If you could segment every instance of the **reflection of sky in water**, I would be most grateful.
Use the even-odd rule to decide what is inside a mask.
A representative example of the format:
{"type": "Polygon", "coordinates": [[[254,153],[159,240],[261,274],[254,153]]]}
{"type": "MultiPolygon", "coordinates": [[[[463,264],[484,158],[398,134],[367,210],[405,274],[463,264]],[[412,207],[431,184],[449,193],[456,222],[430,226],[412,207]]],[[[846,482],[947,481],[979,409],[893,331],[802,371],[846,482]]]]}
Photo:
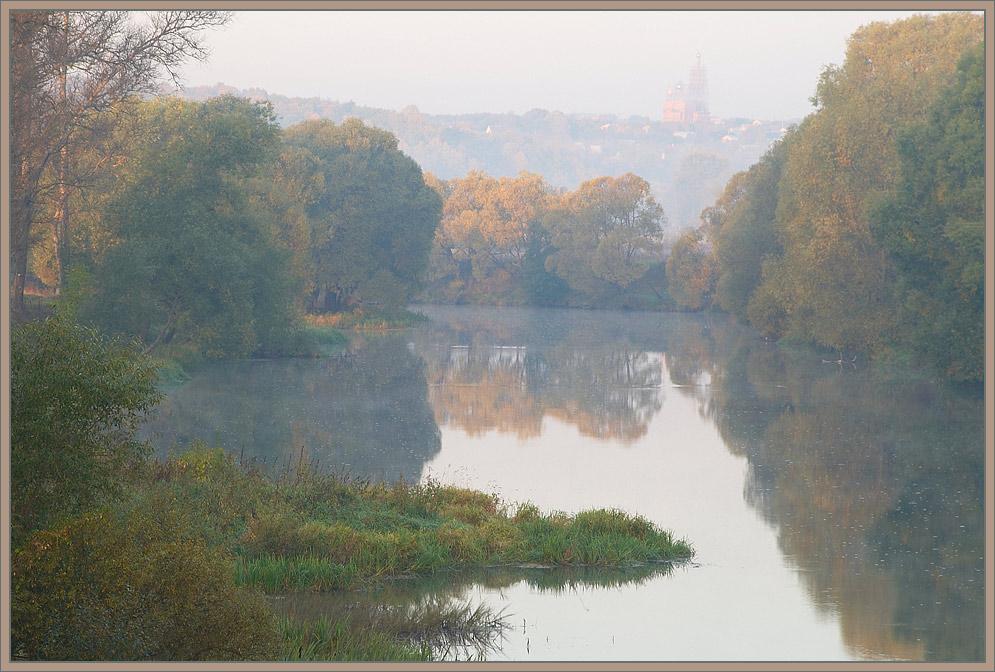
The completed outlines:
{"type": "Polygon", "coordinates": [[[178,439],[228,437],[229,448],[276,463],[304,453],[332,470],[348,464],[352,474],[434,479],[496,493],[508,502],[532,502],[545,511],[618,508],[644,516],[694,544],[696,563],[639,585],[549,593],[518,581],[499,588],[467,587],[465,596],[506,608],[513,626],[495,660],[817,660],[888,659],[970,660],[983,653],[983,409],[980,394],[957,396],[914,380],[878,381],[869,367],[843,370],[820,364],[819,354],[781,350],[721,317],[589,311],[431,307],[431,322],[418,329],[362,338],[348,358],[241,363],[211,367],[171,394],[154,428],[178,439]]]}
{"type": "Polygon", "coordinates": [[[643,515],[694,544],[697,565],[638,587],[581,590],[574,598],[538,593],[524,583],[499,591],[477,588],[475,596],[517,614],[504,646],[503,660],[963,660],[982,655],[983,609],[976,588],[983,584],[983,566],[975,549],[983,533],[980,478],[983,440],[978,396],[943,398],[927,383],[876,380],[869,367],[845,371],[822,366],[816,354],[786,353],[719,319],[581,312],[431,308],[432,322],[485,325],[469,347],[452,348],[448,362],[437,353],[453,342],[441,327],[416,348],[427,354],[430,395],[442,433],[442,450],[426,464],[422,476],[496,493],[509,502],[530,501],[546,511],[615,507],[643,515]],[[955,497],[923,501],[923,490],[957,492],[955,497]],[[504,421],[517,414],[532,423],[530,432],[504,421]],[[503,353],[516,344],[514,366],[503,353]]]}
{"type": "Polygon", "coordinates": [[[478,590],[478,596],[513,613],[514,630],[509,633],[501,654],[514,660],[851,660],[836,623],[814,606],[778,549],[776,534],[742,499],[747,459],[730,456],[713,425],[701,419],[694,399],[673,393],[666,382],[660,393],[666,399],[644,437],[630,445],[582,436],[573,425],[547,418],[540,438],[521,441],[494,431],[482,437],[468,438],[464,432],[443,427],[442,450],[425,468],[425,475],[498,494],[507,501],[530,501],[544,510],[576,511],[593,508],[619,508],[642,515],[678,536],[690,540],[696,551],[695,564],[642,586],[602,590],[581,588],[565,596],[544,595],[522,584],[500,591],[478,590]],[[526,635],[521,636],[523,617],[526,621],[526,635]]]}

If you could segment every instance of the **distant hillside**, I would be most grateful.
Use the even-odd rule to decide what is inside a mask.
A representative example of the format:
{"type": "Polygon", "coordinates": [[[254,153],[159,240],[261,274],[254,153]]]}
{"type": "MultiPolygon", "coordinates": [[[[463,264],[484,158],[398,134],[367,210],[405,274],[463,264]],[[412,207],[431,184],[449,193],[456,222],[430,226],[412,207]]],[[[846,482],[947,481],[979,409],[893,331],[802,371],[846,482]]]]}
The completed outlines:
{"type": "Polygon", "coordinates": [[[422,169],[444,179],[465,176],[470,170],[481,170],[493,176],[513,176],[524,170],[541,174],[552,186],[575,190],[581,182],[605,175],[618,176],[630,171],[649,181],[674,230],[696,225],[701,209],[712,204],[731,175],[754,164],[780,135],[788,122],[745,119],[714,119],[704,127],[691,131],[647,117],[634,116],[623,120],[613,115],[585,115],[535,109],[522,115],[491,113],[444,115],[423,114],[415,105],[395,111],[315,98],[288,97],[258,89],[239,89],[219,83],[213,86],[190,87],[177,94],[196,101],[227,93],[271,103],[282,125],[288,126],[306,119],[326,118],[338,123],[351,116],[397,135],[401,150],[418,162],[422,169]]]}

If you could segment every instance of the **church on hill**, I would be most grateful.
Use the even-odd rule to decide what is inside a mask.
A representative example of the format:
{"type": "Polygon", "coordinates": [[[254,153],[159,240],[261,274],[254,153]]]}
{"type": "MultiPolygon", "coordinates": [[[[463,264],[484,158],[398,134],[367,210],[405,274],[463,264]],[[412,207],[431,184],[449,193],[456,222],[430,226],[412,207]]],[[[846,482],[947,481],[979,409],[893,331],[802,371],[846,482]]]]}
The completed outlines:
{"type": "Polygon", "coordinates": [[[689,80],[687,85],[680,81],[668,89],[666,99],[663,106],[663,122],[684,129],[689,129],[697,125],[707,123],[709,119],[707,77],[705,68],[701,65],[701,55],[699,51],[695,65],[691,69],[689,80]]]}

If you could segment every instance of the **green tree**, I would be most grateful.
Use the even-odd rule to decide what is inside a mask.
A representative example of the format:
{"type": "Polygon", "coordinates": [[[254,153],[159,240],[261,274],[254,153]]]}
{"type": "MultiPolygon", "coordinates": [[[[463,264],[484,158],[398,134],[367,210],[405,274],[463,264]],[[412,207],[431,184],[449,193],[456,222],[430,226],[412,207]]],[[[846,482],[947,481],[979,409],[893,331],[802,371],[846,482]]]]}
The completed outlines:
{"type": "Polygon", "coordinates": [[[565,280],[573,289],[592,297],[600,297],[612,292],[618,293],[640,278],[662,252],[662,227],[666,220],[663,210],[655,201],[645,180],[629,172],[619,178],[603,177],[582,183],[577,191],[572,193],[563,206],[551,210],[543,223],[551,235],[551,243],[557,249],[546,258],[546,268],[565,280]]]}
{"type": "Polygon", "coordinates": [[[778,190],[786,145],[791,139],[793,132],[775,144],[757,164],[733,177],[716,203],[702,213],[703,224],[714,247],[717,278],[715,282],[715,303],[724,310],[732,313],[742,322],[748,322],[747,307],[754,292],[761,282],[762,263],[766,258],[778,256],[783,252],[777,235],[776,212],[778,201],[778,190]]]}
{"type": "Polygon", "coordinates": [[[243,356],[260,350],[279,349],[296,314],[294,281],[288,270],[287,253],[276,246],[271,225],[252,205],[247,184],[271,158],[277,147],[278,130],[269,107],[229,96],[194,104],[170,98],[147,103],[142,109],[153,138],[136,151],[135,165],[103,215],[118,242],[106,254],[94,273],[95,293],[88,304],[88,315],[106,331],[140,337],[148,351],[174,338],[193,345],[209,357],[243,356]]]}
{"type": "Polygon", "coordinates": [[[117,11],[21,11],[10,11],[11,63],[10,125],[12,180],[10,185],[11,211],[11,309],[15,317],[21,313],[29,253],[32,243],[32,229],[41,226],[49,230],[56,282],[64,282],[69,261],[69,197],[86,188],[103,162],[80,162],[74,153],[81,147],[95,147],[94,140],[103,135],[103,125],[93,122],[111,112],[131,94],[154,92],[163,73],[175,78],[179,65],[189,57],[201,59],[207,56],[199,35],[203,29],[225,24],[231,16],[227,12],[185,10],[148,13],[143,21],[134,21],[133,13],[117,11]]]}
{"type": "Polygon", "coordinates": [[[76,324],[70,316],[59,312],[44,321],[24,323],[11,329],[10,390],[11,418],[11,538],[16,549],[27,534],[80,512],[121,490],[129,464],[144,457],[149,447],[135,439],[135,431],[147,412],[161,399],[156,389],[156,366],[139,355],[121,339],[107,340],[89,328],[76,324]]]}
{"type": "Polygon", "coordinates": [[[907,125],[923,121],[931,103],[945,86],[956,79],[956,60],[964,50],[982,39],[983,18],[967,13],[949,13],[932,16],[919,15],[892,23],[876,22],[860,28],[849,39],[845,63],[825,69],[813,100],[819,108],[803,122],[788,149],[779,186],[778,220],[783,256],[767,260],[763,294],[766,315],[783,314],[787,330],[830,348],[873,351],[892,339],[899,322],[894,300],[894,284],[888,257],[872,235],[868,215],[868,201],[895,184],[899,162],[895,138],[907,125]]]}
{"type": "Polygon", "coordinates": [[[301,241],[308,240],[312,257],[307,266],[314,274],[308,309],[314,312],[336,312],[355,307],[379,313],[401,307],[422,285],[433,237],[441,215],[441,197],[427,185],[417,164],[399,150],[395,135],[351,119],[339,126],[327,120],[304,121],[283,131],[284,146],[294,151],[284,154],[282,179],[305,187],[306,217],[297,233],[301,241]]]}
{"type": "Polygon", "coordinates": [[[935,368],[951,379],[982,381],[984,366],[984,273],[985,90],[984,45],[980,43],[966,52],[959,64],[958,81],[940,93],[927,121],[909,128],[899,136],[900,177],[894,190],[875,203],[871,217],[873,235],[885,250],[899,277],[904,332],[901,336],[935,368]]]}

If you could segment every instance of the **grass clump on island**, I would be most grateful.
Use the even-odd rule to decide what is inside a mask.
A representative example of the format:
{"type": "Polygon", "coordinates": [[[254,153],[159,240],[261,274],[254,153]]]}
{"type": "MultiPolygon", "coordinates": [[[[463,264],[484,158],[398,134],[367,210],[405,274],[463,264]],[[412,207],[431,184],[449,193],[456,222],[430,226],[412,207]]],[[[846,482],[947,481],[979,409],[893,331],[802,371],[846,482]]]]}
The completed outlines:
{"type": "Polygon", "coordinates": [[[237,584],[269,592],[355,588],[377,578],[471,566],[513,564],[626,566],[691,558],[692,547],[642,518],[614,510],[587,511],[571,516],[561,513],[542,514],[534,505],[505,506],[496,495],[431,482],[386,484],[317,473],[305,463],[277,480],[257,469],[242,466],[224,452],[198,444],[182,455],[151,465],[149,497],[167,498],[188,510],[190,520],[201,521],[201,533],[210,544],[224,548],[232,555],[237,584]]]}
{"type": "Polygon", "coordinates": [[[154,495],[182,502],[192,519],[203,521],[202,533],[210,542],[228,549],[233,557],[238,583],[268,592],[354,588],[371,579],[467,566],[517,564],[622,566],[689,558],[693,553],[691,547],[642,518],[613,510],[587,511],[571,516],[561,513],[544,514],[529,504],[506,508],[496,495],[431,482],[386,484],[317,473],[306,464],[276,480],[266,476],[261,470],[240,466],[226,453],[199,444],[181,455],[153,465],[154,495]]]}
{"type": "Polygon", "coordinates": [[[480,655],[504,627],[502,618],[485,609],[444,602],[413,611],[376,605],[348,609],[315,620],[276,614],[260,594],[328,591],[382,587],[381,579],[462,568],[526,564],[618,567],[692,557],[692,549],[642,518],[611,510],[543,514],[533,505],[506,507],[495,495],[437,484],[387,484],[319,474],[305,463],[275,479],[256,466],[239,464],[232,455],[197,442],[177,456],[135,464],[122,498],[26,538],[12,558],[12,648],[14,659],[143,660],[423,660],[480,655]]]}

